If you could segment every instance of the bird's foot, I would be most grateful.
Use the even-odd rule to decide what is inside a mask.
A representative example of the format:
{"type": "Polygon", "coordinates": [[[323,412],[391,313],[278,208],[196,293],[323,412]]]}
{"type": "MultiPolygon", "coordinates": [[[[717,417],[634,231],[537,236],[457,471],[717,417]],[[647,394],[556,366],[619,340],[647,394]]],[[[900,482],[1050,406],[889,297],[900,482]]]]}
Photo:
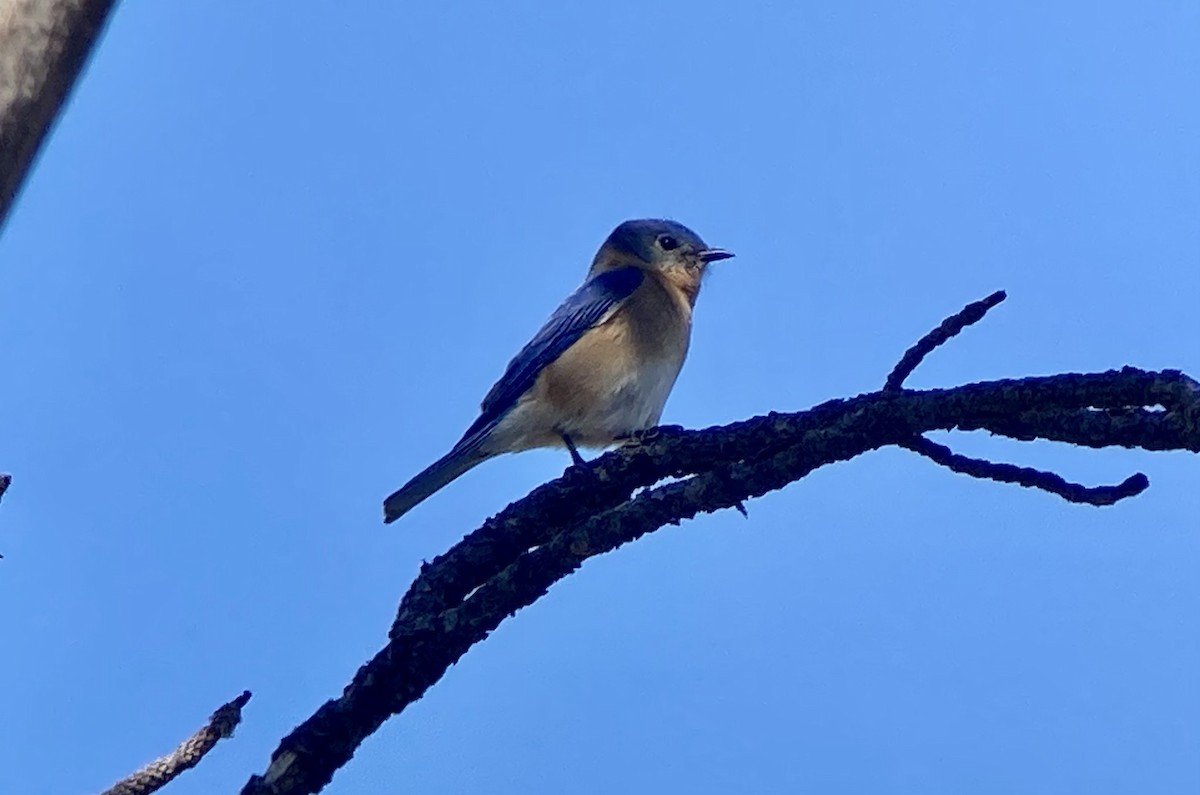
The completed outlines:
{"type": "Polygon", "coordinates": [[[582,456],[571,438],[567,433],[560,433],[560,436],[568,450],[571,456],[573,465],[576,466],[590,469],[589,464],[582,456]]]}

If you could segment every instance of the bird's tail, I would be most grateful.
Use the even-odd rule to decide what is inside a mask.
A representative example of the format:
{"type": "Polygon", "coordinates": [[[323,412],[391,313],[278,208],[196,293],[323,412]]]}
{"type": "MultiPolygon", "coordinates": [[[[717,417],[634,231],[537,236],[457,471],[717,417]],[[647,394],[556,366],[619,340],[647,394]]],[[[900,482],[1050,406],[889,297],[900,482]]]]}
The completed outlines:
{"type": "Polygon", "coordinates": [[[447,454],[414,477],[406,484],[386,498],[384,502],[384,523],[391,523],[433,494],[469,470],[496,454],[480,452],[478,444],[465,446],[461,443],[447,454]]]}

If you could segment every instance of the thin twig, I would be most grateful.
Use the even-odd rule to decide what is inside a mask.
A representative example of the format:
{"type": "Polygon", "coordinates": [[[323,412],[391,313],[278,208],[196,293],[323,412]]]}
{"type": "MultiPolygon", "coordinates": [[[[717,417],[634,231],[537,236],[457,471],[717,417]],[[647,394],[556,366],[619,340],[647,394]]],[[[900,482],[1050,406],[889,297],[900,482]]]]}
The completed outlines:
{"type": "Polygon", "coordinates": [[[1110,486],[1089,487],[1068,481],[1055,473],[964,456],[924,437],[917,437],[900,445],[956,472],[977,478],[1015,484],[1028,488],[1034,488],[1054,494],[1070,502],[1098,506],[1106,506],[1139,494],[1149,487],[1149,479],[1142,473],[1136,473],[1118,485],[1110,486]]]}
{"type": "Polygon", "coordinates": [[[990,309],[1006,299],[1006,291],[1000,290],[983,299],[967,305],[964,309],[943,321],[938,327],[928,333],[906,351],[886,380],[884,390],[889,391],[902,389],[904,382],[929,353],[958,334],[965,328],[981,320],[990,309]]]}
{"type": "Polygon", "coordinates": [[[152,762],[104,792],[103,795],[148,795],[160,789],[183,772],[197,765],[219,740],[231,736],[235,727],[241,722],[241,710],[251,698],[250,691],[244,691],[241,695],[217,709],[210,718],[208,723],[170,754],[152,762]]]}

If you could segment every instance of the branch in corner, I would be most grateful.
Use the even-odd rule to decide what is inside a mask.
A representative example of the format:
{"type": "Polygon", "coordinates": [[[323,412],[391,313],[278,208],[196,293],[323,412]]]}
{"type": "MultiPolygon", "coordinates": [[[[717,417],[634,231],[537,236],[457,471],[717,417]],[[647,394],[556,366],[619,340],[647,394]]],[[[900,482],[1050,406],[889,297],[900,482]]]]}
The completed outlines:
{"type": "Polygon", "coordinates": [[[241,695],[220,707],[210,717],[209,722],[170,754],[154,761],[106,790],[102,795],[148,795],[160,789],[182,773],[198,764],[220,739],[230,737],[241,720],[241,711],[251,698],[250,691],[244,691],[241,695]]]}

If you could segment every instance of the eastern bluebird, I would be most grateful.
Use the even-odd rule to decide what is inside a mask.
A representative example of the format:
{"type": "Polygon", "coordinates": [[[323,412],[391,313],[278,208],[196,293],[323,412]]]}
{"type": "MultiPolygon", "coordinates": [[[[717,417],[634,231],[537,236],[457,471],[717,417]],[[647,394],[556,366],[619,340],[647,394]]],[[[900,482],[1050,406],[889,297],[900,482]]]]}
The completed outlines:
{"type": "Polygon", "coordinates": [[[584,284],[563,302],[532,340],[520,351],[482,401],[481,414],[452,449],[384,501],[384,521],[388,524],[470,469],[499,454],[541,447],[566,446],[576,464],[583,463],[576,446],[603,447],[657,424],[687,354],[694,306],[708,263],[734,256],[728,251],[708,247],[698,235],[681,224],[667,220],[628,220],[614,229],[596,254],[584,284]]]}

